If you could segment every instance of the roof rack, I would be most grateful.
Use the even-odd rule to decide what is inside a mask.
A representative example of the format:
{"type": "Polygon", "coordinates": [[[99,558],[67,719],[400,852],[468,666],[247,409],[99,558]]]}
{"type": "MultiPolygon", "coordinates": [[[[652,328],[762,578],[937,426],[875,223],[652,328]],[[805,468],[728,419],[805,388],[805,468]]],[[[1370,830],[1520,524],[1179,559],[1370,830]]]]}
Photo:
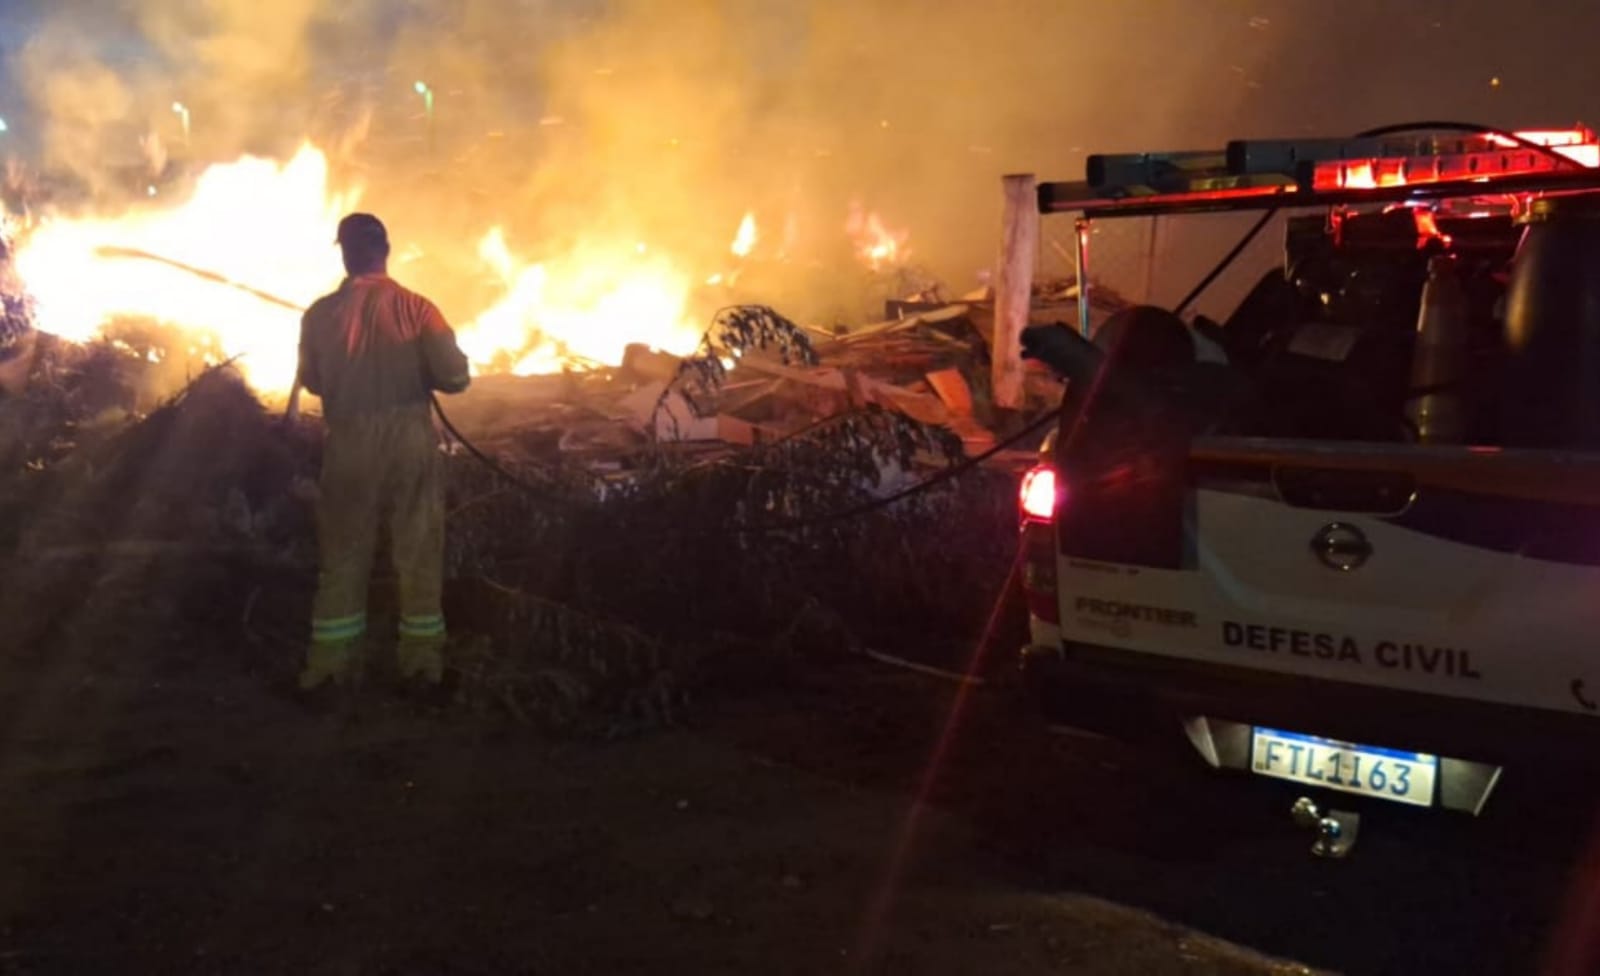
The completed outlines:
{"type": "Polygon", "coordinates": [[[1217,150],[1089,156],[1083,182],[1046,182],[1037,186],[1040,213],[1081,212],[1086,217],[1132,216],[1389,202],[1456,197],[1600,190],[1600,139],[1585,126],[1568,129],[1517,131],[1515,139],[1495,134],[1389,136],[1349,139],[1275,140],[1236,140],[1217,150]]]}

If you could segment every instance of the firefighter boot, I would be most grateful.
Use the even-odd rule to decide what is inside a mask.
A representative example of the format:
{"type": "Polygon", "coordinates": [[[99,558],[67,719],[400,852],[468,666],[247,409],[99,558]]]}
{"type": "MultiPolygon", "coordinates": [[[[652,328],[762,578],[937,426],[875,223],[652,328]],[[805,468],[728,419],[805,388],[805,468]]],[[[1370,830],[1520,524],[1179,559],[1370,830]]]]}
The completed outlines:
{"type": "Polygon", "coordinates": [[[313,641],[307,650],[304,668],[299,675],[299,687],[304,691],[312,691],[330,683],[336,686],[353,686],[359,683],[363,664],[362,642],[360,637],[337,641],[313,641]]]}
{"type": "Polygon", "coordinates": [[[405,681],[416,681],[437,686],[443,678],[445,640],[444,635],[421,637],[402,634],[397,645],[397,665],[400,677],[405,681]]]}

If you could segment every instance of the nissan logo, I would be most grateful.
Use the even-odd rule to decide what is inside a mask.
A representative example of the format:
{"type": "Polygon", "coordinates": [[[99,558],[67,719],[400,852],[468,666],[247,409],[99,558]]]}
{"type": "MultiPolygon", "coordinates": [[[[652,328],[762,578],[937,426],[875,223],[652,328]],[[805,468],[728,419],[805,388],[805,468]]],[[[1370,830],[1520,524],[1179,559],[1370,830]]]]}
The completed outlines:
{"type": "Polygon", "coordinates": [[[1350,571],[1362,567],[1371,556],[1372,546],[1360,529],[1350,524],[1335,522],[1325,526],[1315,534],[1311,541],[1311,548],[1315,555],[1326,566],[1337,571],[1350,571]]]}

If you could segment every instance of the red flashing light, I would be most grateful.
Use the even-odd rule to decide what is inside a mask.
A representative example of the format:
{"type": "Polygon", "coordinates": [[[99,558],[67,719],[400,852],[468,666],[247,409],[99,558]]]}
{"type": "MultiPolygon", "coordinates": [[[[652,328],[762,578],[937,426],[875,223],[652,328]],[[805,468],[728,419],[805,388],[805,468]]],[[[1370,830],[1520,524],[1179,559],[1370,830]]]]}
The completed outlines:
{"type": "Polygon", "coordinates": [[[1039,521],[1053,521],[1057,502],[1057,474],[1053,467],[1041,463],[1029,470],[1022,479],[1019,495],[1020,507],[1024,518],[1039,521]]]}
{"type": "MultiPolygon", "coordinates": [[[[1594,133],[1582,128],[1566,130],[1528,130],[1515,133],[1521,139],[1547,147],[1587,167],[1600,168],[1600,146],[1594,133]]],[[[1503,144],[1510,141],[1501,138],[1494,141],[1503,144]]]]}
{"type": "Polygon", "coordinates": [[[1081,183],[1046,183],[1040,185],[1040,213],[1081,211],[1088,217],[1225,210],[1263,209],[1281,198],[1285,205],[1358,204],[1370,193],[1375,202],[1427,197],[1461,198],[1486,194],[1516,195],[1520,201],[1549,192],[1589,192],[1600,186],[1600,136],[1584,126],[1569,129],[1523,130],[1513,133],[1470,133],[1293,140],[1233,140],[1222,151],[1146,153],[1091,157],[1088,179],[1081,183]]]}
{"type": "Polygon", "coordinates": [[[1568,146],[1552,147],[1557,152],[1584,166],[1592,168],[1600,168],[1600,144],[1591,143],[1568,146]]]}
{"type": "MultiPolygon", "coordinates": [[[[1521,130],[1514,133],[1516,137],[1526,141],[1549,147],[1577,145],[1593,139],[1593,133],[1582,128],[1558,130],[1521,130]]],[[[1496,137],[1495,141],[1509,144],[1512,140],[1506,140],[1502,137],[1496,137]]]]}
{"type": "Polygon", "coordinates": [[[1425,249],[1430,243],[1436,242],[1445,248],[1449,248],[1452,243],[1451,237],[1440,230],[1433,212],[1417,208],[1412,208],[1412,213],[1417,229],[1418,236],[1417,245],[1419,250],[1425,249]]]}
{"type": "Polygon", "coordinates": [[[1058,485],[1060,480],[1054,467],[1047,463],[1041,463],[1030,469],[1022,479],[1019,492],[1019,503],[1022,515],[1021,538],[1021,587],[1031,617],[1050,624],[1059,623],[1059,600],[1057,590],[1055,525],[1054,519],[1059,497],[1058,485]]]}
{"type": "Polygon", "coordinates": [[[1337,167],[1337,186],[1341,188],[1360,189],[1367,189],[1376,188],[1378,184],[1374,172],[1372,161],[1361,161],[1337,167]]]}
{"type": "Polygon", "coordinates": [[[1481,143],[1496,148],[1453,155],[1351,159],[1320,163],[1314,168],[1313,187],[1317,190],[1353,190],[1415,185],[1464,180],[1491,182],[1496,178],[1552,172],[1562,168],[1560,161],[1525,144],[1530,143],[1550,149],[1560,156],[1589,168],[1600,168],[1600,140],[1588,129],[1567,130],[1529,130],[1515,133],[1517,139],[1491,134],[1481,143]]]}
{"type": "Polygon", "coordinates": [[[1591,148],[1600,149],[1600,146],[1595,146],[1596,134],[1585,128],[1557,130],[1523,130],[1513,133],[1517,138],[1513,139],[1498,135],[1490,135],[1488,140],[1499,146],[1514,147],[1518,145],[1517,139],[1554,149],[1563,154],[1582,162],[1579,156],[1589,154],[1579,151],[1591,148]]]}

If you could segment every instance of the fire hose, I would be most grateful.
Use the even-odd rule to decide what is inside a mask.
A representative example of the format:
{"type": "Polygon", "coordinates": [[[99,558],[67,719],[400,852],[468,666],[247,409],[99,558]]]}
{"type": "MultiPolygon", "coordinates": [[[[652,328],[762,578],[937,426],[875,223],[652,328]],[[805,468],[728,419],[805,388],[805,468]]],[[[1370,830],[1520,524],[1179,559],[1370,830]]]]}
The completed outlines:
{"type": "MultiPolygon", "coordinates": [[[[891,494],[823,515],[728,527],[735,535],[787,531],[855,518],[887,507],[964,474],[1003,451],[1016,446],[1037,435],[1057,421],[1058,412],[1051,409],[986,450],[947,467],[922,480],[891,494]]],[[[160,263],[291,310],[304,312],[304,306],[232,279],[227,276],[146,251],[128,248],[106,247],[98,250],[103,256],[139,259],[160,263]]],[[[1522,147],[1551,156],[1564,165],[1580,165],[1552,149],[1493,126],[1445,121],[1430,121],[1383,126],[1358,133],[1358,138],[1368,138],[1408,131],[1445,130],[1492,135],[1522,147]]],[[[431,404],[442,426],[465,450],[494,473],[521,490],[542,499],[569,504],[572,502],[522,480],[476,446],[453,425],[436,396],[430,395],[431,404]]],[[[1180,313],[1203,293],[1242,253],[1277,212],[1277,207],[1267,210],[1262,217],[1202,280],[1180,302],[1174,311],[1180,313]]],[[[297,379],[291,391],[285,415],[290,421],[298,417],[301,385],[297,379]]]]}
{"type": "MultiPolygon", "coordinates": [[[[1031,420],[1020,429],[981,452],[942,469],[928,477],[887,495],[821,515],[747,524],[733,524],[726,527],[730,534],[745,535],[790,531],[856,518],[890,506],[962,475],[1001,453],[1039,435],[1057,420],[1057,411],[1052,409],[1031,420]]],[[[171,267],[286,309],[303,313],[307,307],[218,273],[144,250],[116,247],[101,247],[97,252],[100,256],[151,261],[171,267]]],[[[430,393],[431,405],[444,430],[476,460],[504,480],[531,496],[560,504],[573,505],[572,501],[520,478],[474,444],[452,422],[436,396],[430,393]]],[[[291,422],[298,418],[302,385],[297,377],[290,394],[284,417],[291,422]]]]}
{"type": "MultiPolygon", "coordinates": [[[[141,249],[108,246],[98,248],[96,254],[103,257],[136,259],[153,262],[177,269],[205,280],[237,290],[263,301],[295,312],[304,313],[307,308],[292,301],[237,281],[219,273],[141,249]]],[[[302,387],[297,376],[291,391],[286,411],[286,418],[291,421],[298,417],[299,400],[302,387]]]]}

